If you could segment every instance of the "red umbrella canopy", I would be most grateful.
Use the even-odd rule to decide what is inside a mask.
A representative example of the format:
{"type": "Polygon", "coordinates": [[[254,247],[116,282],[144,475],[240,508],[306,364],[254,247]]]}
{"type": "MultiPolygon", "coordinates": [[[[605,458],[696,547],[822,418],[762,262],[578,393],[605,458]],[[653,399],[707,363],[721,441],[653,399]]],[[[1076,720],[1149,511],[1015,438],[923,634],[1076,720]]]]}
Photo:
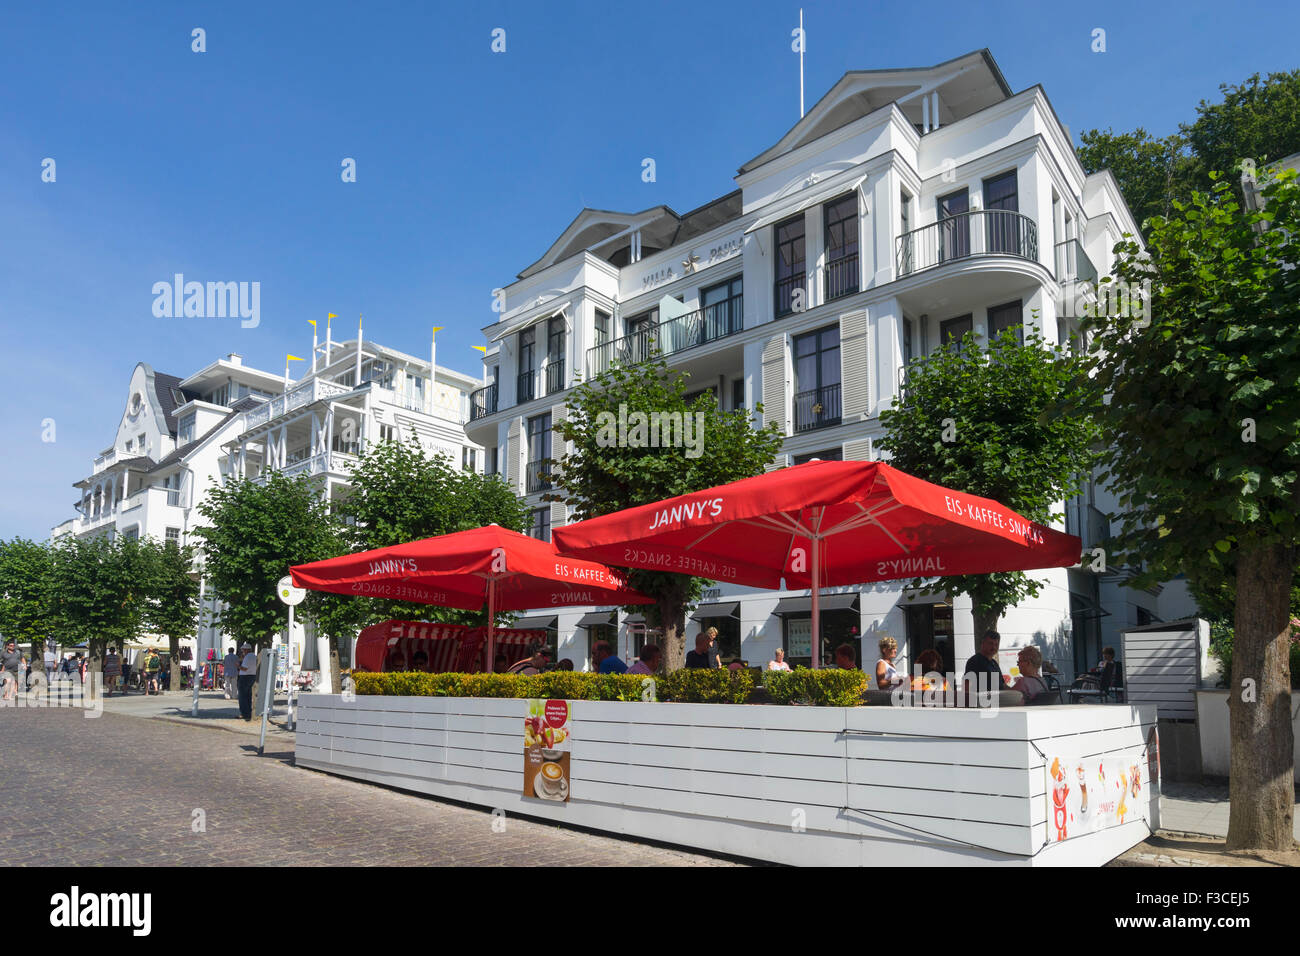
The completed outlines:
{"type": "Polygon", "coordinates": [[[803,588],[812,587],[812,540],[821,540],[819,586],[851,585],[876,581],[1071,566],[1080,562],[1081,540],[1026,519],[995,501],[961,493],[915,478],[884,463],[815,461],[558,528],[552,534],[559,550],[619,566],[676,572],[761,588],[803,588]]]}
{"type": "Polygon", "coordinates": [[[487,600],[489,582],[495,583],[494,608],[504,610],[610,604],[648,604],[654,601],[629,587],[623,574],[589,560],[559,554],[553,545],[495,525],[483,527],[292,567],[291,574],[296,587],[368,597],[395,599],[469,610],[479,610],[487,600]]]}

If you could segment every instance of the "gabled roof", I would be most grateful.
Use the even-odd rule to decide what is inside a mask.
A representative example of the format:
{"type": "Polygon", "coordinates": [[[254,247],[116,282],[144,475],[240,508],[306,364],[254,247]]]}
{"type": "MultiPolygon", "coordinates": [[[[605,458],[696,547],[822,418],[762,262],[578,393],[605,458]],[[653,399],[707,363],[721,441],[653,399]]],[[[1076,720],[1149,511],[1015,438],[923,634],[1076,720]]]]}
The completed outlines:
{"type": "Polygon", "coordinates": [[[160,471],[181,460],[204,443],[233,419],[248,409],[256,407],[263,403],[248,396],[237,401],[230,406],[231,411],[224,416],[200,437],[184,445],[179,447],[148,469],[150,473],[160,471]]]}
{"type": "Polygon", "coordinates": [[[157,372],[153,372],[154,390],[164,417],[164,422],[170,435],[175,436],[177,432],[177,421],[175,415],[175,409],[184,402],[199,397],[180,388],[182,379],[175,376],[157,372]]]}
{"type": "Polygon", "coordinates": [[[941,125],[955,121],[1011,96],[1012,92],[988,50],[984,48],[929,67],[849,71],[773,146],[740,167],[739,174],[743,174],[892,103],[913,100],[904,111],[912,122],[919,123],[923,106],[913,98],[930,91],[939,92],[941,125]]]}

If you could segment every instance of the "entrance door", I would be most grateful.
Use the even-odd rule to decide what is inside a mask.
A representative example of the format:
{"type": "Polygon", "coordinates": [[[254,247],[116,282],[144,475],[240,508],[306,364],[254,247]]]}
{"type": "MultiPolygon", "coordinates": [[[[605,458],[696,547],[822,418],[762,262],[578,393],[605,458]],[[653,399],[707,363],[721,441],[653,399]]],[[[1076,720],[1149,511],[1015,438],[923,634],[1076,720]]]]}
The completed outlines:
{"type": "Polygon", "coordinates": [[[970,234],[969,199],[968,190],[964,188],[937,199],[937,215],[939,222],[939,262],[968,256],[970,252],[970,234]]]}
{"type": "Polygon", "coordinates": [[[951,606],[931,604],[912,604],[904,607],[908,647],[908,667],[914,666],[917,657],[925,650],[932,649],[939,651],[944,673],[955,673],[953,616],[951,606]]]}

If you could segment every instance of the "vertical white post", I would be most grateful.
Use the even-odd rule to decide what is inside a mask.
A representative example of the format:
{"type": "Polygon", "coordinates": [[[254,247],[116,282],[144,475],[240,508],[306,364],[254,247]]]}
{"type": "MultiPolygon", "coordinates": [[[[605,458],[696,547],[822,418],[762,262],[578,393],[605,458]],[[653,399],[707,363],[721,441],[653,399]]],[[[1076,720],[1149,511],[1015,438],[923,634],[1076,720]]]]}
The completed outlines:
{"type": "Polygon", "coordinates": [[[940,126],[939,109],[939,104],[937,90],[931,94],[932,104],[931,114],[932,118],[931,126],[933,130],[938,130],[940,126]]]}
{"type": "Polygon", "coordinates": [[[428,414],[432,415],[434,407],[434,384],[436,377],[436,332],[439,328],[435,327],[431,334],[430,361],[430,375],[427,387],[426,402],[426,409],[428,414]]]}
{"type": "Polygon", "coordinates": [[[317,358],[318,340],[317,327],[315,321],[312,321],[313,329],[312,362],[311,374],[315,374],[317,367],[317,358]]]}
{"type": "MultiPolygon", "coordinates": [[[[191,717],[197,718],[199,706],[199,689],[201,682],[201,668],[206,666],[206,661],[202,661],[202,642],[204,599],[206,577],[200,576],[200,590],[198,604],[198,620],[195,633],[196,637],[195,664],[193,678],[191,717]]],[[[125,656],[125,647],[123,651],[125,656]]]]}
{"type": "Polygon", "coordinates": [[[331,362],[331,351],[332,347],[331,334],[331,327],[330,323],[332,318],[332,314],[327,314],[327,329],[325,349],[325,365],[327,369],[331,362]]]}
{"type": "Polygon", "coordinates": [[[922,96],[922,125],[924,134],[930,132],[930,101],[928,97],[922,96]]]}
{"type": "Polygon", "coordinates": [[[292,679],[293,675],[295,651],[294,626],[294,607],[291,603],[288,607],[288,618],[286,644],[287,648],[286,677],[288,681],[287,694],[287,729],[291,731],[296,729],[294,725],[294,697],[295,687],[292,679]]]}
{"type": "Polygon", "coordinates": [[[806,35],[804,31],[803,20],[803,11],[801,7],[800,12],[800,24],[799,28],[800,46],[800,55],[799,59],[800,75],[800,113],[802,119],[805,114],[804,81],[804,54],[806,46],[806,35]]]}
{"type": "Polygon", "coordinates": [[[354,387],[359,388],[362,384],[361,380],[362,364],[362,343],[363,339],[362,318],[359,313],[358,333],[355,372],[355,378],[354,387]]]}

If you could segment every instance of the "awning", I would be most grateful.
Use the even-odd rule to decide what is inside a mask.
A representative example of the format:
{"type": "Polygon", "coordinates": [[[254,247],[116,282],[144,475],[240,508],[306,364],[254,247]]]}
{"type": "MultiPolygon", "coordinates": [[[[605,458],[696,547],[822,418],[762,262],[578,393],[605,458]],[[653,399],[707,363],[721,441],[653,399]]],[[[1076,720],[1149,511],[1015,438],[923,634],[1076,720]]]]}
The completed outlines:
{"type": "Polygon", "coordinates": [[[597,611],[584,614],[577,623],[577,627],[584,628],[589,628],[595,625],[604,625],[611,624],[612,611],[597,611]]]}
{"type": "Polygon", "coordinates": [[[759,218],[744,231],[746,236],[794,215],[844,192],[854,192],[866,179],[865,175],[848,184],[837,184],[829,186],[808,187],[796,194],[799,199],[780,203],[778,211],[769,213],[759,218]]]}
{"type": "Polygon", "coordinates": [[[701,604],[691,616],[693,620],[712,618],[738,617],[739,601],[731,602],[717,602],[701,604]]]}
{"type": "Polygon", "coordinates": [[[571,297],[556,305],[551,302],[547,302],[528,312],[527,317],[514,320],[503,330],[492,335],[491,342],[496,343],[500,342],[511,335],[521,331],[532,325],[552,318],[570,308],[572,304],[571,297]]]}
{"type": "Polygon", "coordinates": [[[517,620],[510,625],[510,629],[529,629],[534,630],[538,629],[553,630],[557,630],[557,616],[553,615],[538,616],[522,618],[517,620]]]}
{"type": "Polygon", "coordinates": [[[624,624],[645,624],[645,614],[629,614],[624,619],[624,624]]]}
{"type": "MultiPolygon", "coordinates": [[[[856,592],[847,594],[825,594],[821,596],[820,607],[822,611],[842,609],[856,609],[860,597],[856,592]]],[[[782,598],[772,614],[779,615],[801,614],[811,614],[811,596],[782,598]]]]}

